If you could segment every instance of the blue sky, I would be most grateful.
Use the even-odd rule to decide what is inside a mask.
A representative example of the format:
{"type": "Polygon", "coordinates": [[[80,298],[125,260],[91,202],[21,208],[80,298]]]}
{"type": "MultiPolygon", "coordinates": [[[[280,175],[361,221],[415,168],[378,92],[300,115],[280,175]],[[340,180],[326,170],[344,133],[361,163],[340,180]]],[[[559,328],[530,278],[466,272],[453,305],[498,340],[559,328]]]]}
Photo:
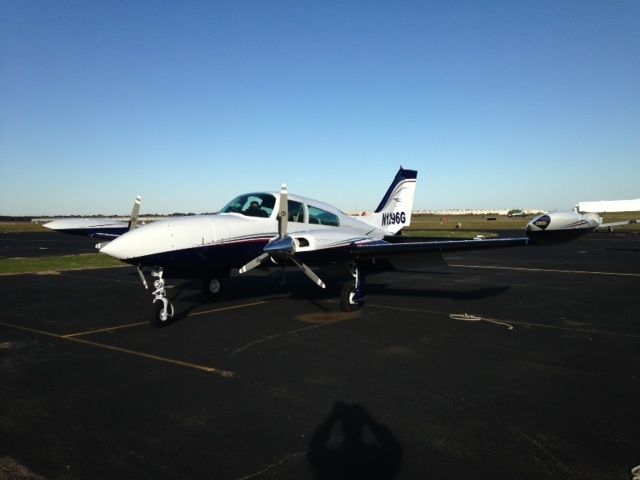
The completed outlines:
{"type": "Polygon", "coordinates": [[[214,212],[239,192],[276,189],[285,180],[291,192],[327,201],[345,210],[374,209],[399,165],[419,170],[415,208],[525,208],[570,209],[577,201],[640,198],[640,1],[425,1],[315,2],[299,0],[145,2],[0,0],[0,215],[127,213],[136,194],[143,195],[143,212],[214,212]]]}

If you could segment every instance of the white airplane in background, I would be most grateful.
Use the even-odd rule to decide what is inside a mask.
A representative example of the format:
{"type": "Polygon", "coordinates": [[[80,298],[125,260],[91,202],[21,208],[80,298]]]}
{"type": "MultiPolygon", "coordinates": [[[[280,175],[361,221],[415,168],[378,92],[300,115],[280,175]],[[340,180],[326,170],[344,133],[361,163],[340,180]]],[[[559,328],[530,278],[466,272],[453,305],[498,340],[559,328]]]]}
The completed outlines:
{"type": "Polygon", "coordinates": [[[576,211],[568,212],[564,211],[541,214],[535,217],[527,224],[526,229],[527,236],[539,243],[556,243],[570,241],[586,233],[601,230],[605,230],[612,231],[614,226],[619,226],[640,223],[638,219],[604,223],[602,217],[596,213],[588,213],[582,214],[576,211]]]}
{"type": "Polygon", "coordinates": [[[137,196],[135,200],[129,222],[122,221],[112,218],[62,218],[53,220],[44,224],[42,226],[58,232],[76,235],[89,236],[90,238],[113,239],[138,226],[137,222],[141,203],[141,197],[137,196]]]}
{"type": "MultiPolygon", "coordinates": [[[[109,242],[97,245],[101,252],[137,267],[142,283],[147,287],[142,268],[149,268],[154,281],[152,323],[158,327],[167,324],[174,314],[174,309],[167,296],[164,278],[201,278],[203,292],[212,298],[220,292],[223,280],[236,268],[241,274],[259,266],[295,264],[319,287],[325,288],[325,284],[309,266],[322,267],[337,264],[344,264],[354,279],[341,289],[340,304],[342,310],[351,311],[361,307],[365,300],[365,276],[367,272],[394,268],[394,264],[412,262],[416,256],[431,252],[440,257],[440,252],[563,242],[601,227],[603,223],[572,212],[555,212],[536,216],[526,227],[527,237],[492,239],[415,241],[407,242],[394,235],[410,223],[418,171],[400,168],[374,213],[368,216],[354,218],[325,203],[295,195],[289,195],[284,184],[280,193],[266,192],[247,193],[236,197],[216,214],[171,218],[136,227],[139,198],[125,232],[109,242]]],[[[98,235],[105,239],[116,235],[98,235]]]]}

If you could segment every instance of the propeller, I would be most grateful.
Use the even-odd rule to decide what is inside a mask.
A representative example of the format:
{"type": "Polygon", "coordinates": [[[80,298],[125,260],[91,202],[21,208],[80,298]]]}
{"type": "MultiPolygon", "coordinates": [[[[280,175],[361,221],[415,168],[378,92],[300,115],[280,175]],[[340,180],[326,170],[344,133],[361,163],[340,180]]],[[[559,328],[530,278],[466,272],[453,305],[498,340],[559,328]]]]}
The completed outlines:
{"type": "Polygon", "coordinates": [[[278,221],[278,236],[271,239],[263,249],[263,253],[240,268],[239,273],[241,274],[261,265],[266,259],[271,258],[275,260],[282,260],[286,259],[290,260],[308,277],[315,283],[322,288],[326,287],[323,281],[305,264],[295,257],[296,245],[294,239],[287,234],[288,222],[288,193],[286,184],[282,184],[280,195],[280,208],[277,219],[278,221]]]}
{"type": "MultiPolygon", "coordinates": [[[[135,199],[129,223],[129,231],[138,228],[138,219],[142,198],[141,200],[141,196],[137,195],[135,199]]],[[[141,268],[138,264],[137,271],[145,290],[149,288],[141,268]]]]}
{"type": "Polygon", "coordinates": [[[141,196],[136,196],[130,219],[128,229],[131,230],[135,229],[139,225],[137,225],[140,207],[141,205],[141,196]]]}

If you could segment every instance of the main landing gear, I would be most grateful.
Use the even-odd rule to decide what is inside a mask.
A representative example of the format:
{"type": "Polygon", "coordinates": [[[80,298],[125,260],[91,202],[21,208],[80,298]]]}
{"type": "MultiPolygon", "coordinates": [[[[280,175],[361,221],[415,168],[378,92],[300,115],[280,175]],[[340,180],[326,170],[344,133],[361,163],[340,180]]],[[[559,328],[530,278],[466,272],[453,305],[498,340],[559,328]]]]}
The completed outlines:
{"type": "Polygon", "coordinates": [[[364,292],[365,282],[365,275],[361,268],[357,264],[353,264],[350,269],[351,270],[351,274],[354,278],[353,282],[346,283],[342,288],[340,296],[340,309],[346,312],[351,312],[356,310],[365,304],[365,296],[364,292]]]}
{"type": "Polygon", "coordinates": [[[206,277],[202,279],[201,286],[201,290],[204,296],[209,300],[213,300],[217,299],[220,295],[221,290],[222,286],[222,279],[228,277],[230,273],[229,271],[222,271],[217,274],[206,277]]]}

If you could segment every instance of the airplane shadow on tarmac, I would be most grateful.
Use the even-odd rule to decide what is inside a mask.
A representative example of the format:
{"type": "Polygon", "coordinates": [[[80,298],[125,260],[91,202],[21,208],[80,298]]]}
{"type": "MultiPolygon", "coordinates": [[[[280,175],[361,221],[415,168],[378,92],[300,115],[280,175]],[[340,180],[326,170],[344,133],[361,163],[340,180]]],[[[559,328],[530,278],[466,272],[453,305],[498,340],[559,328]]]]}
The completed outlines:
{"type": "Polygon", "coordinates": [[[470,300],[488,297],[498,295],[510,289],[510,286],[504,286],[479,288],[468,290],[432,289],[406,289],[390,287],[386,285],[379,284],[377,285],[370,285],[366,288],[369,294],[414,297],[447,298],[454,300],[470,300]]]}
{"type": "MultiPolygon", "coordinates": [[[[318,308],[326,311],[326,308],[316,302],[323,300],[338,300],[340,293],[340,289],[343,283],[349,277],[333,278],[329,279],[326,289],[320,289],[307,280],[303,275],[288,275],[284,284],[278,274],[261,277],[233,277],[225,280],[224,289],[219,300],[241,300],[256,297],[264,297],[285,295],[295,299],[305,299],[318,308]]],[[[400,288],[383,283],[369,283],[366,288],[369,295],[435,298],[449,298],[455,300],[470,300],[498,295],[508,290],[511,286],[498,286],[466,290],[422,288],[400,288]]],[[[174,288],[169,291],[169,297],[176,307],[176,311],[171,323],[184,319],[195,309],[203,305],[215,305],[216,300],[208,300],[200,291],[200,282],[191,280],[176,283],[174,288]]]]}
{"type": "Polygon", "coordinates": [[[315,430],[311,437],[306,456],[309,465],[317,480],[357,480],[361,479],[376,480],[391,480],[395,477],[400,467],[404,450],[389,428],[374,420],[366,409],[359,405],[336,402],[328,417],[315,430]],[[341,434],[331,434],[337,425],[341,426],[341,434]]]}

